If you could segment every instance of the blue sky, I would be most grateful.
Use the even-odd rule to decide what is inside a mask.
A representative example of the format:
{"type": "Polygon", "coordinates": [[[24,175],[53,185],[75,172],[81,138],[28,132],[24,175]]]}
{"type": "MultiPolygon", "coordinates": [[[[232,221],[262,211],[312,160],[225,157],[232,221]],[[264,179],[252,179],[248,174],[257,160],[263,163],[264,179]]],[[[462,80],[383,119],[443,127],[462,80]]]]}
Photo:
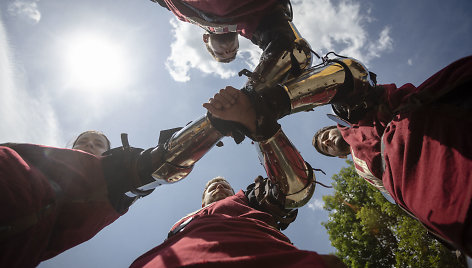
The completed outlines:
{"type": "MultiPolygon", "coordinates": [[[[84,130],[93,129],[105,131],[114,146],[120,146],[120,133],[128,132],[131,145],[143,148],[154,147],[160,130],[184,125],[206,113],[201,105],[219,89],[229,85],[239,88],[245,83],[245,78],[236,76],[239,70],[254,67],[260,54],[259,49],[241,38],[241,52],[235,62],[222,65],[211,60],[201,43],[201,30],[195,26],[179,22],[167,11],[148,0],[133,1],[127,0],[78,1],[64,0],[5,0],[0,2],[0,142],[28,142],[63,147],[69,146],[76,135],[84,130]]],[[[377,74],[380,83],[395,83],[399,86],[408,82],[418,85],[432,74],[456,59],[472,54],[472,2],[467,0],[437,1],[419,0],[415,1],[293,0],[294,23],[316,52],[324,54],[330,51],[356,58],[377,74]]],[[[135,203],[126,214],[89,241],[43,263],[39,267],[127,267],[134,259],[163,241],[170,227],[183,216],[200,207],[201,190],[207,180],[219,175],[226,177],[236,189],[245,188],[259,174],[265,175],[253,145],[248,139],[240,145],[225,137],[223,147],[213,149],[198,163],[191,174],[179,183],[160,187],[151,195],[135,203]]],[[[307,161],[314,167],[323,169],[327,174],[316,173],[318,181],[330,184],[331,176],[346,164],[343,160],[322,157],[311,148],[312,134],[321,127],[332,123],[324,115],[330,112],[330,107],[320,107],[312,112],[295,114],[280,120],[283,129],[307,161]]],[[[310,203],[299,211],[298,220],[285,231],[297,247],[326,254],[334,251],[324,228],[319,224],[327,219],[327,213],[322,210],[321,196],[331,191],[318,187],[310,203]]]]}

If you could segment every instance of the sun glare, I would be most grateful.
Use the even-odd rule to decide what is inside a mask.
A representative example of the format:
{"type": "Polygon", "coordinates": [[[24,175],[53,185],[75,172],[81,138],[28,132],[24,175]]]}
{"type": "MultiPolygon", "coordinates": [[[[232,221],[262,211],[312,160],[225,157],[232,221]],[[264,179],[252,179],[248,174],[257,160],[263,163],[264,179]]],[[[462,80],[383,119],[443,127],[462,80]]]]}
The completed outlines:
{"type": "Polygon", "coordinates": [[[65,76],[68,84],[75,88],[82,90],[115,90],[125,86],[129,78],[129,72],[127,72],[127,63],[124,48],[120,46],[118,42],[114,42],[98,35],[90,34],[80,34],[66,39],[64,44],[65,60],[65,76]]]}

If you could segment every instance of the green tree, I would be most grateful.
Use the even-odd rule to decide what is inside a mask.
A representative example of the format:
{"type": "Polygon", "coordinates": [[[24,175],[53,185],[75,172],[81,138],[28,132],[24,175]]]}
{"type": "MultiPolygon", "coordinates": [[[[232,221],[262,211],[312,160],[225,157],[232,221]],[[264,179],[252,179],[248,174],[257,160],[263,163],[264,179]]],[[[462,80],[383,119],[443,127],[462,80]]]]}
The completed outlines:
{"type": "Polygon", "coordinates": [[[386,200],[382,193],[358,176],[351,161],[347,161],[349,166],[341,169],[340,173],[333,176],[335,194],[322,197],[326,204],[324,208],[330,212],[328,221],[323,223],[328,232],[332,244],[337,250],[336,254],[350,267],[461,267],[466,267],[463,263],[464,259],[458,260],[455,253],[445,247],[429,235],[424,227],[416,220],[409,216],[397,206],[390,203],[386,200]]]}

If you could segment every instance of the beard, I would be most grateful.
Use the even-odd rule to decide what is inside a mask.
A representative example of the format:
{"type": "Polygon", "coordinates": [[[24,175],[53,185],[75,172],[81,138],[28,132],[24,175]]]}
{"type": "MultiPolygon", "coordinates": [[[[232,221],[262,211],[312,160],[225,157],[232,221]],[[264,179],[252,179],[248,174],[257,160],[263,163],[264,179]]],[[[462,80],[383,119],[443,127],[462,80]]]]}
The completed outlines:
{"type": "Polygon", "coordinates": [[[339,152],[346,153],[346,155],[350,153],[350,145],[341,137],[340,136],[336,142],[336,146],[339,151],[339,152]]]}

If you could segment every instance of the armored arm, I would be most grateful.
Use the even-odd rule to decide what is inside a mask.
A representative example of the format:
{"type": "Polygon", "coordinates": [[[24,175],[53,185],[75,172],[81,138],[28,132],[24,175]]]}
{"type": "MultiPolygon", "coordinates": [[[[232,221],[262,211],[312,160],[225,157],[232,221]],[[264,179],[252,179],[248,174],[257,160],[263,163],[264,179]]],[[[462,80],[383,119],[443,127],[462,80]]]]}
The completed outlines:
{"type": "Polygon", "coordinates": [[[375,78],[359,61],[349,58],[340,58],[332,60],[327,60],[323,65],[310,68],[306,70],[299,76],[283,83],[270,87],[262,88],[257,91],[249,89],[245,89],[251,97],[255,107],[263,107],[263,109],[259,108],[258,115],[258,121],[263,122],[267,120],[272,120],[272,117],[281,118],[289,114],[309,110],[321,105],[332,104],[338,107],[343,107],[343,111],[348,120],[355,111],[370,106],[376,91],[375,78]]]}
{"type": "Polygon", "coordinates": [[[208,117],[204,116],[191,123],[184,128],[174,134],[163,146],[165,152],[163,156],[158,148],[154,149],[150,154],[155,158],[159,158],[162,164],[153,171],[152,176],[158,185],[168,183],[173,183],[179,181],[187,176],[193,168],[194,164],[204,156],[223,136],[217,129],[213,127],[208,117]]]}
{"type": "Polygon", "coordinates": [[[280,128],[273,137],[257,143],[257,147],[261,163],[266,171],[269,178],[257,177],[254,184],[249,185],[246,192],[250,205],[259,210],[267,212],[273,216],[274,222],[274,226],[282,230],[286,229],[296,218],[298,212],[297,208],[306,204],[311,198],[315,189],[315,177],[309,164],[304,161],[300,154],[286,136],[280,128]]]}
{"type": "Polygon", "coordinates": [[[262,88],[271,87],[278,83],[282,83],[291,78],[300,75],[303,70],[311,66],[312,60],[310,45],[302,37],[292,22],[291,11],[291,7],[282,4],[278,4],[262,19],[251,40],[255,44],[259,46],[263,51],[259,62],[255,69],[252,73],[244,69],[240,74],[245,74],[249,76],[246,87],[256,91],[262,88]]]}
{"type": "Polygon", "coordinates": [[[267,140],[256,143],[259,154],[259,158],[268,176],[270,187],[273,191],[272,196],[273,200],[280,204],[283,209],[294,209],[305,205],[311,198],[315,189],[315,177],[311,167],[303,158],[281,129],[273,136],[267,140]]]}
{"type": "Polygon", "coordinates": [[[102,160],[105,177],[107,180],[109,192],[109,197],[114,207],[119,211],[123,211],[129,207],[137,198],[148,195],[159,185],[173,183],[184,179],[191,171],[195,163],[205,155],[223,136],[217,129],[213,127],[208,117],[204,116],[177,131],[174,129],[169,137],[162,138],[162,131],[160,141],[158,146],[146,150],[130,147],[126,138],[122,138],[123,146],[106,152],[102,160]]]}
{"type": "MultiPolygon", "coordinates": [[[[356,60],[345,58],[332,60],[321,66],[308,69],[300,76],[272,87],[261,88],[256,91],[249,88],[243,89],[250,98],[256,110],[258,128],[262,128],[266,125],[286,115],[300,111],[309,110],[315,107],[331,103],[346,102],[356,103],[356,101],[362,100],[369,91],[375,86],[371,80],[370,74],[364,66],[356,60]]],[[[254,194],[257,200],[257,204],[275,216],[276,220],[284,225],[289,223],[287,216],[297,208],[306,204],[312,196],[315,188],[315,177],[309,164],[305,162],[300,154],[280,129],[271,138],[259,141],[257,145],[261,162],[269,176],[267,180],[258,179],[254,188],[254,194]]]]}
{"type": "Polygon", "coordinates": [[[293,23],[287,22],[285,26],[293,31],[290,36],[290,38],[275,40],[268,43],[262,54],[258,64],[252,73],[246,72],[249,73],[249,78],[245,86],[257,92],[263,88],[272,87],[278,83],[282,83],[301,74],[303,70],[311,66],[312,60],[311,49],[308,43],[299,34],[293,23]]]}

